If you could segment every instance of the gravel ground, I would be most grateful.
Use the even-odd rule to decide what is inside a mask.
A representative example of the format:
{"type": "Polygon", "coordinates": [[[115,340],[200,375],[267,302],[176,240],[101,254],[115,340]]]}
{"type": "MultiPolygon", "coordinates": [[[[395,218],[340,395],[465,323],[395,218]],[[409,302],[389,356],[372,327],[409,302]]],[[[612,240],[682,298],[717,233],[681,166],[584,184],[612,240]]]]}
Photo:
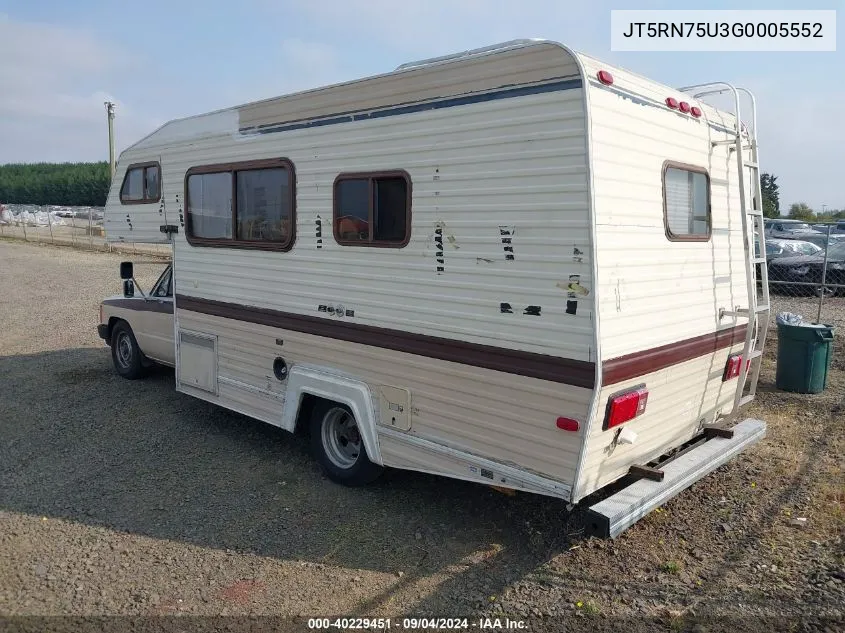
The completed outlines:
{"type": "MultiPolygon", "coordinates": [[[[826,393],[811,397],[777,392],[773,385],[773,345],[769,346],[759,397],[750,414],[769,421],[768,439],[650,515],[613,542],[582,538],[581,511],[567,512],[564,502],[527,494],[508,496],[481,486],[407,472],[395,472],[367,489],[345,489],[326,480],[309,456],[306,440],[173,391],[173,371],[162,369],[143,381],[120,380],[95,332],[99,299],[119,291],[118,256],[0,240],[0,536],[0,616],[0,628],[57,628],[59,622],[7,617],[61,615],[374,616],[403,617],[507,616],[525,622],[527,630],[719,631],[724,630],[842,630],[845,600],[843,439],[845,354],[839,351],[826,393]]],[[[177,621],[238,630],[255,621],[218,618],[177,621]]],[[[160,263],[135,266],[145,289],[163,268],[160,263]]],[[[163,625],[171,619],[142,620],[163,625]]]]}

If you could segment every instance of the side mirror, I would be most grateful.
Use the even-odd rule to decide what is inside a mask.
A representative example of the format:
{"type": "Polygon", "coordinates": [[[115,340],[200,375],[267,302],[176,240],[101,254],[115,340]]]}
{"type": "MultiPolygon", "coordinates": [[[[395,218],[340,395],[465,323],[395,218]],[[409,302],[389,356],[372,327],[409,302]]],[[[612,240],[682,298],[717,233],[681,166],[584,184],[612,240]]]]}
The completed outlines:
{"type": "Polygon", "coordinates": [[[123,283],[123,296],[129,298],[134,297],[134,282],[130,279],[126,279],[123,283]]]}
{"type": "Polygon", "coordinates": [[[132,262],[120,262],[120,276],[122,280],[129,280],[133,279],[134,275],[133,264],[132,262]]]}

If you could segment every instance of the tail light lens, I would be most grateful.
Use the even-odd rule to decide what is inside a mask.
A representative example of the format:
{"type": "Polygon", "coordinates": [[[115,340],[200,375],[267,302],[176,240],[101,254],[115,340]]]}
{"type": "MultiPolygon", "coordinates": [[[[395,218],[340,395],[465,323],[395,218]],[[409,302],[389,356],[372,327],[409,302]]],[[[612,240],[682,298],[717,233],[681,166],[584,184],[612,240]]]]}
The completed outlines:
{"type": "MultiPolygon", "coordinates": [[[[723,376],[723,382],[739,377],[741,372],[743,359],[741,354],[735,354],[728,357],[728,358],[723,376]]],[[[750,358],[746,363],[746,373],[750,366],[750,358]]]]}
{"type": "Polygon", "coordinates": [[[644,384],[631,390],[612,396],[609,400],[605,428],[606,429],[612,428],[637,417],[645,412],[649,393],[644,384]]]}

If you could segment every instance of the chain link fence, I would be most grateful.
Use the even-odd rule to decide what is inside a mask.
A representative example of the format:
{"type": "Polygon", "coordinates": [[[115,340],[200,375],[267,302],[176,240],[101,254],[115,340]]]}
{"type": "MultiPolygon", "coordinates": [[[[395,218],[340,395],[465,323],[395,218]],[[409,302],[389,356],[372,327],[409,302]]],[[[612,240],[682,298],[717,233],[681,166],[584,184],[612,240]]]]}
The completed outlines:
{"type": "Polygon", "coordinates": [[[103,209],[96,207],[67,207],[24,205],[0,205],[0,238],[18,239],[30,242],[69,246],[89,250],[151,255],[170,256],[171,252],[169,245],[125,243],[114,243],[106,242],[103,224],[103,209]]]}
{"type": "Polygon", "coordinates": [[[845,227],[837,232],[837,225],[810,225],[803,223],[774,221],[769,224],[766,233],[766,252],[772,320],[781,312],[789,312],[800,315],[807,321],[845,327],[845,227]]]}

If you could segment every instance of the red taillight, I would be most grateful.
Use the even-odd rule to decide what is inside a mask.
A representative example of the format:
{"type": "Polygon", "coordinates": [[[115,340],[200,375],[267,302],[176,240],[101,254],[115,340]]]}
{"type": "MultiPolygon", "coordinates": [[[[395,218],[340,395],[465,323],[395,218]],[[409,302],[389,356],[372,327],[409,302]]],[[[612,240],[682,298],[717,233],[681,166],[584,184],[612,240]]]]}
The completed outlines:
{"type": "Polygon", "coordinates": [[[637,417],[645,411],[648,398],[648,391],[644,384],[630,391],[614,396],[609,400],[607,418],[605,428],[608,429],[619,425],[637,417]]]}
{"type": "Polygon", "coordinates": [[[692,106],[690,112],[692,116],[698,118],[702,116],[702,111],[699,107],[695,106],[692,106]]]}
{"type": "Polygon", "coordinates": [[[723,382],[736,378],[740,375],[742,364],[742,354],[734,354],[736,355],[729,356],[723,376],[723,382]]]}
{"type": "Polygon", "coordinates": [[[600,82],[606,85],[612,85],[614,80],[610,72],[603,70],[597,72],[597,76],[600,82]]]}
{"type": "Polygon", "coordinates": [[[689,103],[683,101],[679,103],[679,110],[684,113],[689,113],[691,109],[691,107],[689,103]]]}
{"type": "Polygon", "coordinates": [[[575,432],[579,430],[580,426],[578,421],[573,419],[563,417],[559,417],[556,422],[556,426],[560,429],[575,432]]]}
{"type": "Polygon", "coordinates": [[[677,100],[671,97],[667,97],[665,101],[666,105],[671,108],[674,109],[678,109],[679,105],[677,100]]]}

